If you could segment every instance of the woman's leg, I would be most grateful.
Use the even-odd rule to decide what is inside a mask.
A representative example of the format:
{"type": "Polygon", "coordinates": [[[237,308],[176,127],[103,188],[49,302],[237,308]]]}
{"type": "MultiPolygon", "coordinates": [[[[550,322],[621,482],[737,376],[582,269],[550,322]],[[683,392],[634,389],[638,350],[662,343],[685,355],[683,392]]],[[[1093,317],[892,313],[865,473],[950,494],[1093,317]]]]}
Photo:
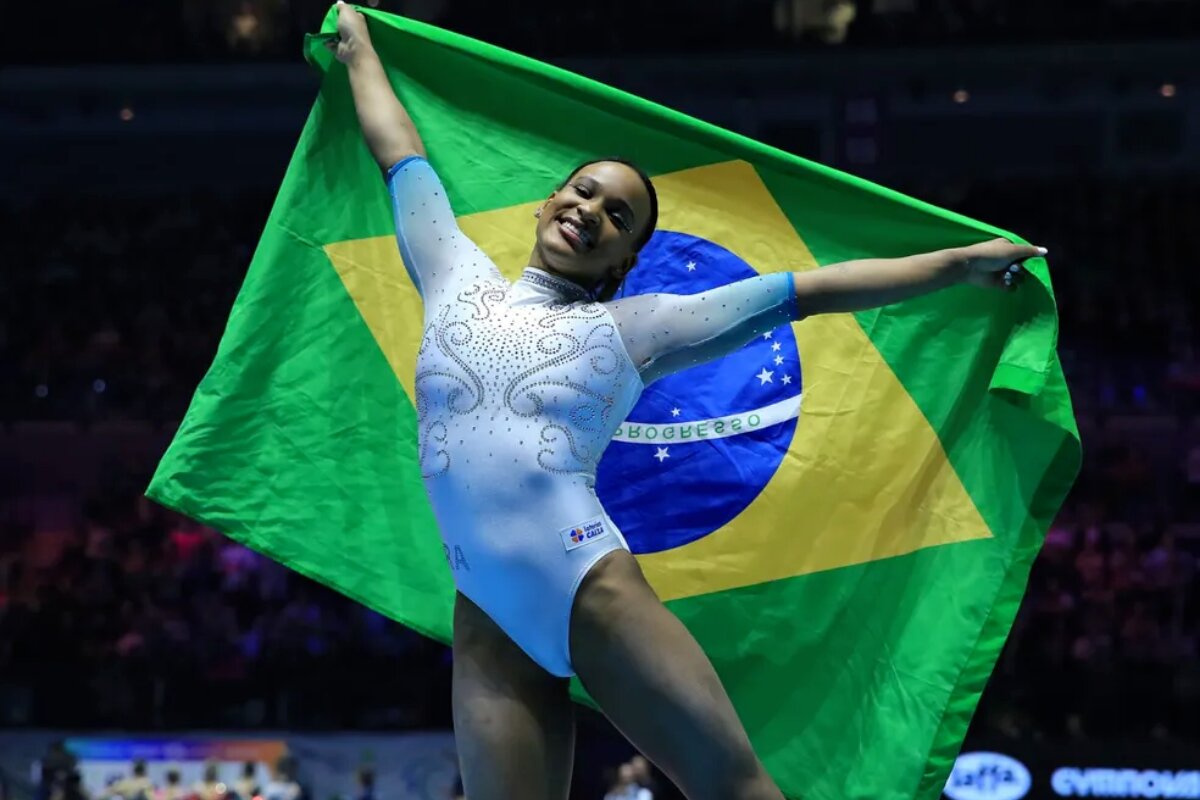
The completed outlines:
{"type": "Polygon", "coordinates": [[[567,680],[551,675],[529,658],[482,610],[462,594],[457,594],[454,614],[453,649],[453,717],[461,772],[466,796],[472,800],[510,800],[518,798],[533,800],[567,800],[573,766],[575,727],[567,680]]]}
{"type": "Polygon", "coordinates": [[[622,550],[606,555],[585,578],[575,598],[571,621],[570,644],[573,665],[584,686],[617,728],[676,783],[690,800],[784,800],[753,751],[746,733],[711,663],[682,623],[666,609],[645,580],[633,555],[622,550]]]}

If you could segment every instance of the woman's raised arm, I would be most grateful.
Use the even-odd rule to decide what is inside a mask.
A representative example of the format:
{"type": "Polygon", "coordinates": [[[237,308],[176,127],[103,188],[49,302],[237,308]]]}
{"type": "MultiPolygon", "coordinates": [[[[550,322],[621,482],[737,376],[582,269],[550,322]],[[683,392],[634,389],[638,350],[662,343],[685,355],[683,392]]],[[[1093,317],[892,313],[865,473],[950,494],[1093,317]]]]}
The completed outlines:
{"type": "Polygon", "coordinates": [[[425,156],[425,149],[413,122],[392,89],[380,60],[371,43],[365,17],[351,6],[338,0],[338,39],[329,44],[339,61],[346,64],[358,119],[368,146],[378,165],[384,172],[410,155],[425,156]]]}

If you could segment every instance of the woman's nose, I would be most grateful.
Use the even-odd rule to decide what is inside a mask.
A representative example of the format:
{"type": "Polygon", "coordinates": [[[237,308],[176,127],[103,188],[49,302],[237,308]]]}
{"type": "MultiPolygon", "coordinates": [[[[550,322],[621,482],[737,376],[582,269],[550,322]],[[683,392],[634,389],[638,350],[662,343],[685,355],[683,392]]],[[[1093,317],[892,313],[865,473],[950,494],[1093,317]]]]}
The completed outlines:
{"type": "Polygon", "coordinates": [[[595,224],[599,218],[599,209],[598,204],[595,199],[589,198],[578,206],[579,212],[582,219],[586,224],[595,224]]]}

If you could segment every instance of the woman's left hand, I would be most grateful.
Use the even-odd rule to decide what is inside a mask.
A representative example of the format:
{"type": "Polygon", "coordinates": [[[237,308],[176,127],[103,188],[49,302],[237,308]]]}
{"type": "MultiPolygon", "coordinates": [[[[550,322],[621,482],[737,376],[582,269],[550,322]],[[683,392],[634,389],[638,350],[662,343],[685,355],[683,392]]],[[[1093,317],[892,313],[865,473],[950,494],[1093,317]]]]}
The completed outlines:
{"type": "Polygon", "coordinates": [[[1011,290],[1016,288],[1027,274],[1022,262],[1028,259],[1046,255],[1046,249],[1029,245],[1013,244],[1002,237],[960,249],[962,277],[961,281],[979,287],[1011,290]]]}
{"type": "Polygon", "coordinates": [[[334,7],[338,9],[337,37],[326,42],[326,47],[332,51],[339,61],[348,65],[362,52],[371,49],[371,40],[364,15],[342,0],[338,0],[334,7]]]}

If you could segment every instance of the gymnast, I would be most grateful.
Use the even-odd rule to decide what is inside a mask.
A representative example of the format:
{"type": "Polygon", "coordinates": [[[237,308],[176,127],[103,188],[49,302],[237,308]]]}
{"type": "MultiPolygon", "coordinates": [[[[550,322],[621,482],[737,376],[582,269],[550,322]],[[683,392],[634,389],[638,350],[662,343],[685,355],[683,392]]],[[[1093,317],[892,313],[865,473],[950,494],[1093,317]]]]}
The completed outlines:
{"type": "Polygon", "coordinates": [[[659,600],[594,491],[597,462],[646,385],[666,375],[732,353],[755,337],[814,314],[847,312],[890,304],[960,283],[1013,290],[1024,276],[1022,262],[1045,251],[1001,239],[903,258],[860,260],[803,272],[763,274],[693,295],[652,294],[613,298],[656,228],[657,197],[648,174],[626,160],[606,159],[579,164],[537,209],[535,244],[522,276],[513,283],[462,233],[412,120],[392,90],[369,36],[366,19],[349,5],[338,3],[338,35],[328,46],[346,66],[358,118],[368,148],[387,178],[401,259],[424,303],[424,323],[414,383],[420,465],[457,589],[453,620],[453,716],[463,784],[469,800],[567,800],[573,764],[575,722],[567,679],[574,674],[615,726],[692,800],[781,800],[783,796],[758,759],[713,666],[686,628],[659,600]]]}

